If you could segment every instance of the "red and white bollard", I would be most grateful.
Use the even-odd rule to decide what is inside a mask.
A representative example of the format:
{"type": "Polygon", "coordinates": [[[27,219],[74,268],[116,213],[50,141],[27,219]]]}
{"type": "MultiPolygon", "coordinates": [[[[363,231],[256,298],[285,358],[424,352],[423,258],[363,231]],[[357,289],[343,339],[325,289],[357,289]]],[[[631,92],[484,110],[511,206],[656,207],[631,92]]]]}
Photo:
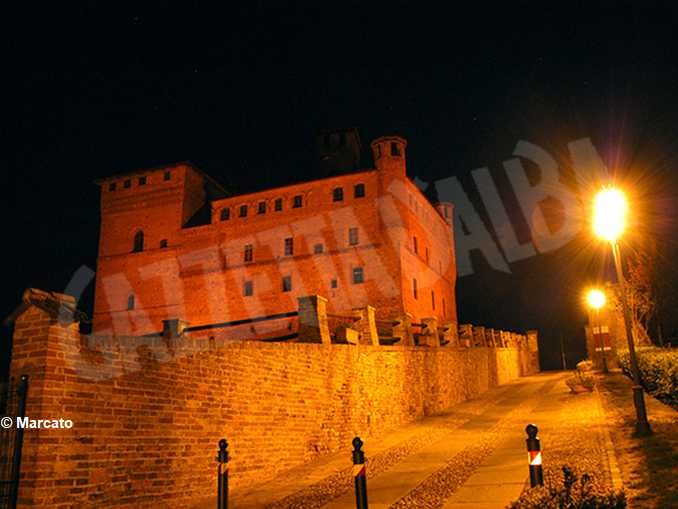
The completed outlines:
{"type": "Polygon", "coordinates": [[[368,509],[366,481],[366,470],[364,453],[362,449],[363,443],[359,437],[355,437],[352,442],[354,448],[353,453],[353,472],[356,496],[356,509],[368,509]]]}
{"type": "Polygon", "coordinates": [[[217,509],[228,509],[228,463],[229,459],[228,448],[228,444],[226,439],[221,439],[218,444],[219,448],[217,459],[218,464],[217,509]]]}
{"type": "Polygon", "coordinates": [[[540,446],[540,441],[537,436],[538,430],[537,426],[533,424],[529,424],[525,429],[528,436],[526,443],[528,452],[529,464],[529,470],[531,487],[542,486],[544,485],[542,464],[542,456],[540,446]]]}

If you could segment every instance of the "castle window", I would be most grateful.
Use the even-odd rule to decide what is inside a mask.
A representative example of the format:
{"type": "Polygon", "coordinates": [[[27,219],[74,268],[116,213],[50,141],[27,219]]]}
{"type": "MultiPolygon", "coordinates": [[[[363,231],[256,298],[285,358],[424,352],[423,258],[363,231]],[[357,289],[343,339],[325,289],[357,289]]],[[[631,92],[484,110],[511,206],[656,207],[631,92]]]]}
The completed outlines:
{"type": "Polygon", "coordinates": [[[355,267],[354,269],[353,267],[352,279],[354,284],[360,284],[364,282],[364,272],[363,267],[355,267]]]}
{"type": "Polygon", "coordinates": [[[425,255],[426,261],[428,264],[429,260],[429,249],[427,246],[425,249],[425,255]]]}
{"type": "Polygon", "coordinates": [[[432,309],[435,310],[436,308],[435,293],[433,290],[431,293],[432,309]]]}
{"type": "Polygon", "coordinates": [[[289,256],[293,255],[293,238],[285,238],[284,241],[284,254],[285,256],[289,256]]]}
{"type": "Polygon", "coordinates": [[[275,200],[274,205],[274,210],[277,211],[281,211],[283,207],[283,202],[282,198],[279,198],[275,200]]]}
{"type": "Polygon", "coordinates": [[[343,201],[343,188],[339,187],[333,189],[333,200],[334,202],[343,201]]]}
{"type": "Polygon", "coordinates": [[[302,207],[302,195],[295,195],[293,198],[293,208],[298,208],[302,207]]]}
{"type": "Polygon", "coordinates": [[[338,283],[337,279],[332,279],[331,282],[331,288],[336,289],[338,287],[338,283]]]}
{"type": "Polygon", "coordinates": [[[126,179],[123,183],[123,187],[127,189],[131,187],[131,179],[126,179]]]}
{"type": "Polygon", "coordinates": [[[144,235],[143,231],[140,230],[135,234],[133,242],[133,252],[139,252],[143,251],[144,247],[144,235]]]}
{"type": "Polygon", "coordinates": [[[253,282],[250,280],[248,280],[244,282],[243,289],[243,295],[247,297],[248,296],[252,296],[253,294],[253,282]]]}
{"type": "Polygon", "coordinates": [[[357,245],[359,242],[359,237],[358,228],[354,227],[353,228],[349,228],[349,245],[357,245]]]}
{"type": "Polygon", "coordinates": [[[168,246],[168,240],[166,239],[162,239],[160,242],[160,248],[167,248],[168,246]]]}
{"type": "Polygon", "coordinates": [[[135,296],[133,295],[129,295],[127,301],[127,310],[133,310],[135,307],[135,296]]]}
{"type": "Polygon", "coordinates": [[[220,214],[220,220],[222,221],[229,220],[230,218],[230,210],[227,206],[226,208],[221,209],[220,214]]]}
{"type": "Polygon", "coordinates": [[[244,262],[252,262],[253,260],[253,246],[250,244],[244,246],[244,262]]]}
{"type": "Polygon", "coordinates": [[[416,278],[413,278],[413,295],[414,299],[418,299],[418,291],[417,282],[416,278]]]}
{"type": "Polygon", "coordinates": [[[418,254],[418,243],[417,238],[415,235],[413,238],[413,249],[415,254],[418,254]]]}
{"type": "Polygon", "coordinates": [[[282,291],[285,292],[290,292],[292,289],[292,281],[291,276],[286,276],[282,278],[282,291]]]}
{"type": "Polygon", "coordinates": [[[165,171],[164,174],[164,181],[169,181],[171,178],[171,172],[169,171],[165,171]]]}
{"type": "Polygon", "coordinates": [[[399,146],[398,145],[396,142],[391,142],[391,156],[399,156],[401,155],[399,146]]]}
{"type": "Polygon", "coordinates": [[[146,185],[147,181],[147,177],[145,176],[141,176],[143,177],[139,177],[138,181],[139,185],[146,185]]]}
{"type": "Polygon", "coordinates": [[[109,184],[109,186],[108,190],[111,191],[115,191],[117,186],[115,182],[113,182],[109,184]]]}
{"type": "Polygon", "coordinates": [[[324,246],[322,243],[318,243],[314,245],[314,254],[322,254],[324,251],[324,246]]]}
{"type": "Polygon", "coordinates": [[[248,213],[247,206],[248,205],[241,205],[239,209],[239,217],[243,218],[246,217],[247,217],[247,211],[248,213]]]}
{"type": "Polygon", "coordinates": [[[365,196],[365,186],[363,183],[359,183],[354,186],[354,198],[361,198],[365,196]]]}
{"type": "Polygon", "coordinates": [[[381,149],[381,145],[379,145],[381,144],[377,145],[377,158],[381,157],[382,153],[381,149]]]}
{"type": "Polygon", "coordinates": [[[265,214],[266,212],[266,202],[264,201],[258,203],[258,214],[265,214]]]}

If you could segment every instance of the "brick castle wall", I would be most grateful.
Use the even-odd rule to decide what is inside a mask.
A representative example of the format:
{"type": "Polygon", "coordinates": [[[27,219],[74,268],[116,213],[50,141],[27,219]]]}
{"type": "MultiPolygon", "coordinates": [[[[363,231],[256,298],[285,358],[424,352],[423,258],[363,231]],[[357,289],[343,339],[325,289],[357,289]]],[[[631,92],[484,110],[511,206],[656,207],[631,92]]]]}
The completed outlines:
{"type": "Polygon", "coordinates": [[[30,375],[27,415],[32,418],[69,418],[75,423],[72,429],[26,430],[19,506],[44,507],[182,507],[214,493],[217,443],[224,436],[230,441],[231,488],[234,492],[289,468],[332,451],[346,449],[354,435],[369,436],[443,410],[529,371],[525,351],[514,348],[433,348],[246,342],[227,343],[180,339],[175,344],[161,338],[99,338],[80,335],[75,324],[61,325],[37,307],[30,307],[16,319],[11,376],[30,375]]]}

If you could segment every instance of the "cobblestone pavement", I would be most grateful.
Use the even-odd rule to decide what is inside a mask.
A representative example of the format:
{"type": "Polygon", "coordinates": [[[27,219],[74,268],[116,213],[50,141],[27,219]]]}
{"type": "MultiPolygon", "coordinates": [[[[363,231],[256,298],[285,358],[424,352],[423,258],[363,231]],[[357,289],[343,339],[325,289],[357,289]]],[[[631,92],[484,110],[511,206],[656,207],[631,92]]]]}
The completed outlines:
{"type": "MultiPolygon", "coordinates": [[[[520,379],[489,391],[481,397],[458,405],[445,414],[428,418],[378,437],[366,438],[364,449],[367,456],[368,495],[370,508],[480,508],[503,507],[518,496],[526,484],[528,470],[524,428],[528,422],[539,424],[546,472],[555,477],[561,465],[571,460],[586,462],[582,465],[596,476],[598,482],[613,486],[610,463],[599,398],[596,393],[572,395],[564,384],[567,373],[547,373],[520,379]]],[[[338,509],[355,507],[349,449],[280,475],[276,480],[234,495],[230,506],[236,509],[263,508],[313,508],[338,509]]]]}

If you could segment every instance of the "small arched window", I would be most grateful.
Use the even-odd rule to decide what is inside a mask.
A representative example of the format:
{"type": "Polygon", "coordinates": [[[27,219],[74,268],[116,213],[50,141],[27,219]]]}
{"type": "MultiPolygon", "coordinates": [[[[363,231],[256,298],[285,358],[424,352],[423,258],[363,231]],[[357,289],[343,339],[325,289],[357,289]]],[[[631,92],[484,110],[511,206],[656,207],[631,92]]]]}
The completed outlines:
{"type": "Polygon", "coordinates": [[[127,310],[133,310],[135,307],[135,296],[133,295],[129,295],[127,301],[127,310]]]}
{"type": "Polygon", "coordinates": [[[144,235],[143,231],[140,230],[135,234],[133,244],[133,252],[139,252],[143,251],[144,247],[144,235]]]}
{"type": "Polygon", "coordinates": [[[168,246],[168,240],[166,239],[162,239],[160,242],[160,248],[167,248],[168,246]]]}

